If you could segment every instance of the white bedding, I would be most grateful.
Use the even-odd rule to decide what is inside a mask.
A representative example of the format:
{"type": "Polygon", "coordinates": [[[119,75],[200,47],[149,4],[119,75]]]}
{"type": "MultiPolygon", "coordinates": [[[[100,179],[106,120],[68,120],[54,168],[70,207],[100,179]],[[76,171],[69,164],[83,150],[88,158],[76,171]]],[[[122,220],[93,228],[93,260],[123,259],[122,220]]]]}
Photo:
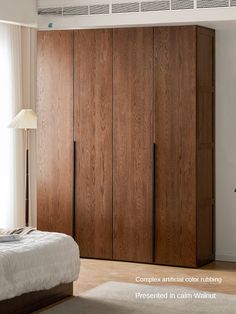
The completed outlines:
{"type": "Polygon", "coordinates": [[[8,243],[0,243],[0,301],[18,296],[24,293],[41,290],[50,289],[60,284],[73,282],[78,279],[80,265],[79,254],[79,248],[73,239],[65,234],[36,231],[22,237],[24,238],[20,241],[8,243]]]}

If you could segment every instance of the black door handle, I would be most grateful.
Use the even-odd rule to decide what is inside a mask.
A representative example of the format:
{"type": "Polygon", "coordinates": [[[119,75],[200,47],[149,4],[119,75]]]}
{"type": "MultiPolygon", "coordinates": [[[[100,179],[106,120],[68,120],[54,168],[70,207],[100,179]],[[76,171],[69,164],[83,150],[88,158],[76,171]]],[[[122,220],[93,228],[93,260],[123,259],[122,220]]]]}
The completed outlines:
{"type": "Polygon", "coordinates": [[[74,141],[73,144],[73,164],[72,162],[73,167],[72,172],[73,170],[72,177],[73,177],[72,192],[73,196],[72,194],[72,231],[73,237],[75,240],[76,234],[76,174],[77,170],[76,163],[76,141],[74,141]]]}
{"type": "Polygon", "coordinates": [[[153,263],[155,262],[156,246],[156,155],[157,151],[156,153],[157,146],[156,148],[156,143],[153,143],[153,155],[152,157],[153,161],[153,165],[152,182],[153,196],[152,205],[153,213],[152,211],[153,227],[153,263]]]}

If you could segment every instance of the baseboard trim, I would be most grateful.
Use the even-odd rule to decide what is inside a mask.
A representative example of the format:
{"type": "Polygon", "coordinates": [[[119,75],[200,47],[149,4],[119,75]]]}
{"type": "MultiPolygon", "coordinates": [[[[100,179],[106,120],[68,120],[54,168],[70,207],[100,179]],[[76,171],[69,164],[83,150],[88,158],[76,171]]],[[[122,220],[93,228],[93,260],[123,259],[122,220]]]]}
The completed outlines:
{"type": "Polygon", "coordinates": [[[216,255],[216,260],[219,261],[232,262],[236,262],[236,256],[230,255],[216,255]]]}

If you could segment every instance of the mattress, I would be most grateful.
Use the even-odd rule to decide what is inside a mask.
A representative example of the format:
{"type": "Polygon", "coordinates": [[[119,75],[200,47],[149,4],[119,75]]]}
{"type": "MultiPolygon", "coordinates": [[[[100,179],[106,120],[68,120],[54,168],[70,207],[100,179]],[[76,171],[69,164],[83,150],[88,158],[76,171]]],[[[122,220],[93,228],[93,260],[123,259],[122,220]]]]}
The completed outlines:
{"type": "Polygon", "coordinates": [[[41,290],[50,289],[60,284],[73,282],[78,279],[80,266],[79,248],[75,241],[69,236],[59,233],[53,233],[47,232],[35,231],[22,237],[22,240],[10,243],[0,243],[0,301],[3,300],[8,299],[27,293],[41,290]]]}

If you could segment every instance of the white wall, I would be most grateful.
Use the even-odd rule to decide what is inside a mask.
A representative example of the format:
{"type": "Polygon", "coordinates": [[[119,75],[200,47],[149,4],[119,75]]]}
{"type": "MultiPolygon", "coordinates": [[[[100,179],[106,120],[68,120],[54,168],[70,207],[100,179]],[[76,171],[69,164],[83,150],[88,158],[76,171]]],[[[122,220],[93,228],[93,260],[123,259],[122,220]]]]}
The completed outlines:
{"type": "Polygon", "coordinates": [[[36,0],[0,0],[0,21],[9,22],[20,24],[27,25],[34,27],[37,25],[36,2],[36,0]]]}
{"type": "Polygon", "coordinates": [[[234,190],[236,187],[236,23],[232,26],[224,27],[216,31],[216,259],[236,262],[236,194],[234,190]]]}

